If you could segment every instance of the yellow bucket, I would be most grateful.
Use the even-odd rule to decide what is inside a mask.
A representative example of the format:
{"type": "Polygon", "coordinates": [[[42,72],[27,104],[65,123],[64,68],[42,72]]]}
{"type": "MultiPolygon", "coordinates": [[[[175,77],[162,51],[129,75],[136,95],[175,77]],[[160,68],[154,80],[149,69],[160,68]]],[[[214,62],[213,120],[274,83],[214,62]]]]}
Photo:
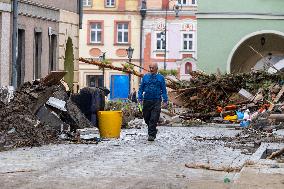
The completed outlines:
{"type": "Polygon", "coordinates": [[[119,138],[120,136],[122,121],[122,111],[99,111],[98,114],[98,118],[100,137],[103,138],[119,138]]]}

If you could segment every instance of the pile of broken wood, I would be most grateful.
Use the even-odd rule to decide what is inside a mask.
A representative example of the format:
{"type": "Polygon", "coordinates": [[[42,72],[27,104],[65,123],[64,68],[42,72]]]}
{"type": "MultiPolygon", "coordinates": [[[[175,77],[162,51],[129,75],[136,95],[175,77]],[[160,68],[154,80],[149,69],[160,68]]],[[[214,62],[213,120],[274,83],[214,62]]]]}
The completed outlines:
{"type": "Polygon", "coordinates": [[[284,100],[282,95],[284,91],[282,88],[284,75],[278,74],[271,74],[264,72],[257,72],[236,74],[216,75],[208,75],[196,72],[192,73],[192,77],[191,81],[184,81],[177,84],[177,89],[170,92],[171,99],[179,105],[189,108],[190,111],[183,115],[184,119],[198,118],[208,122],[211,118],[220,116],[220,113],[226,111],[225,107],[234,105],[235,109],[250,109],[250,113],[258,110],[262,107],[266,107],[271,110],[275,110],[279,107],[277,103],[280,101],[284,100]],[[245,91],[249,96],[244,95],[239,91],[245,91]]]}
{"type": "Polygon", "coordinates": [[[59,135],[65,130],[74,130],[87,127],[92,127],[92,124],[88,121],[75,104],[71,101],[66,92],[64,87],[60,82],[61,78],[65,75],[65,72],[53,72],[45,78],[39,81],[27,82],[18,88],[13,95],[15,97],[9,102],[0,102],[0,151],[14,148],[27,146],[31,147],[46,144],[59,142],[59,135]],[[66,111],[62,111],[46,104],[50,97],[56,98],[56,99],[66,103],[66,111]]]}

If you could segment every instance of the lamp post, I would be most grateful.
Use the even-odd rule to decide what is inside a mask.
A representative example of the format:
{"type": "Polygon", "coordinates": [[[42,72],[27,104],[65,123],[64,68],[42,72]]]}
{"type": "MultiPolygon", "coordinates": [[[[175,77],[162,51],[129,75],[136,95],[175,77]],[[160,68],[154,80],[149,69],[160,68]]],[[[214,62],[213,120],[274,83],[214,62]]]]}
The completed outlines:
{"type": "MultiPolygon", "coordinates": [[[[133,49],[130,45],[126,50],[127,51],[128,59],[129,63],[131,63],[132,58],[133,54],[134,48],[133,49]]],[[[129,93],[130,95],[131,87],[131,75],[129,72],[129,93]]]]}
{"type": "MultiPolygon", "coordinates": [[[[105,87],[105,68],[104,67],[102,68],[103,74],[103,79],[102,84],[103,82],[103,87],[105,87]]],[[[105,56],[106,52],[102,52],[104,53],[100,56],[99,55],[99,59],[102,63],[102,61],[105,61],[105,56]]]]}
{"type": "MultiPolygon", "coordinates": [[[[142,70],[141,68],[144,67],[143,62],[143,46],[142,42],[143,38],[143,29],[144,21],[146,16],[147,10],[146,0],[142,0],[140,12],[141,17],[140,28],[140,61],[139,59],[140,63],[140,72],[141,74],[142,70]]],[[[141,81],[140,79],[139,82],[141,81]]]]}
{"type": "Polygon", "coordinates": [[[178,16],[178,14],[181,9],[182,9],[182,5],[178,3],[178,0],[168,0],[168,1],[165,8],[166,8],[165,23],[164,31],[160,34],[163,35],[162,40],[163,38],[164,52],[164,70],[166,70],[166,58],[167,56],[166,57],[167,51],[167,23],[168,11],[170,2],[176,2],[173,6],[173,12],[174,10],[177,18],[178,16]]]}

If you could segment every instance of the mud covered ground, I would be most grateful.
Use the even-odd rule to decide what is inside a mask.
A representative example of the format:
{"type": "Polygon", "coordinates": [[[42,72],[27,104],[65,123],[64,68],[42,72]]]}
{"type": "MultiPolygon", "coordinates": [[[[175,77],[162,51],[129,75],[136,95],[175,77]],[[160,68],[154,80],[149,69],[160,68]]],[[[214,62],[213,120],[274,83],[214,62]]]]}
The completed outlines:
{"type": "Polygon", "coordinates": [[[196,140],[196,137],[212,138],[215,137],[233,137],[242,131],[238,130],[214,127],[192,127],[188,128],[184,127],[175,128],[169,127],[159,127],[158,139],[154,142],[148,142],[147,137],[146,128],[123,130],[121,139],[117,140],[104,141],[96,145],[74,144],[67,144],[53,145],[31,148],[20,148],[12,151],[0,152],[0,176],[1,188],[9,189],[14,188],[24,188],[28,189],[35,188],[105,188],[117,189],[134,188],[144,189],[149,188],[153,189],[162,188],[212,188],[228,188],[233,182],[239,178],[239,173],[231,173],[187,168],[184,164],[201,163],[206,163],[216,167],[225,166],[235,167],[242,166],[246,161],[250,161],[252,156],[242,152],[243,150],[226,147],[226,142],[219,140],[196,140]],[[230,183],[225,185],[224,181],[226,178],[230,179],[230,183]]]}

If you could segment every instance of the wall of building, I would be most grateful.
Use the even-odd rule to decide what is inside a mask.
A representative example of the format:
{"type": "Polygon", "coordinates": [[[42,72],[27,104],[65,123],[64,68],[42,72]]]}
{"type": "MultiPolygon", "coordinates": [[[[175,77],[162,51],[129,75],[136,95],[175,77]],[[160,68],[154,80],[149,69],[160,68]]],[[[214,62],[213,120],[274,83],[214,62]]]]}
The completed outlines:
{"type": "Polygon", "coordinates": [[[126,11],[124,10],[131,11],[135,11],[139,10],[139,6],[138,5],[140,4],[139,0],[116,0],[115,2],[115,6],[113,7],[106,7],[105,4],[105,0],[92,0],[92,6],[87,7],[89,6],[84,7],[84,9],[85,11],[90,10],[95,10],[100,12],[101,11],[105,12],[114,11],[126,11]]]}
{"type": "Polygon", "coordinates": [[[10,57],[11,51],[11,24],[10,19],[11,21],[11,16],[10,12],[0,12],[0,86],[8,86],[10,83],[10,76],[9,78],[10,69],[9,69],[11,61],[11,55],[10,57]]]}
{"type": "MultiPolygon", "coordinates": [[[[41,58],[40,73],[39,77],[45,77],[49,73],[50,69],[49,67],[50,57],[49,58],[50,48],[49,43],[50,39],[49,30],[54,32],[57,36],[58,34],[59,28],[58,24],[59,20],[59,9],[55,7],[47,7],[43,4],[35,1],[23,1],[19,1],[18,9],[19,9],[18,25],[19,29],[24,30],[24,38],[25,44],[24,59],[25,59],[23,68],[24,70],[24,76],[23,81],[29,81],[35,79],[35,71],[34,67],[35,61],[35,32],[36,30],[41,32],[42,37],[41,58]]],[[[58,52],[58,50],[55,51],[58,52]]]]}
{"type": "MultiPolygon", "coordinates": [[[[199,68],[206,72],[211,73],[216,72],[218,67],[222,72],[227,72],[227,65],[229,57],[232,51],[237,44],[246,36],[251,34],[255,32],[269,30],[269,31],[284,32],[284,16],[283,19],[270,20],[270,19],[218,19],[198,19],[198,62],[199,68]]],[[[251,51],[248,46],[246,51],[251,51]]]]}
{"type": "Polygon", "coordinates": [[[46,76],[49,72],[49,38],[48,29],[50,26],[53,30],[58,31],[58,23],[44,20],[37,19],[29,17],[23,16],[19,16],[18,20],[19,24],[19,29],[21,29],[25,30],[25,76],[24,80],[26,81],[30,81],[34,79],[34,38],[35,28],[40,29],[42,32],[42,44],[41,63],[41,77],[42,77],[46,76]]]}
{"type": "MultiPolygon", "coordinates": [[[[160,69],[164,69],[164,62],[166,62],[166,70],[178,70],[179,62],[183,62],[182,63],[180,71],[184,78],[186,78],[185,73],[184,67],[185,59],[191,57],[195,59],[197,56],[197,25],[195,13],[196,13],[197,7],[196,5],[192,6],[192,5],[182,7],[182,8],[178,13],[178,18],[176,15],[174,11],[173,12],[174,1],[171,1],[169,4],[166,17],[166,8],[168,4],[168,1],[164,0],[155,1],[151,0],[147,0],[147,14],[144,22],[143,31],[144,68],[148,69],[149,64],[152,62],[158,63],[160,69]],[[156,45],[157,41],[156,34],[164,31],[166,22],[167,24],[167,37],[166,41],[167,45],[166,50],[166,60],[164,60],[165,52],[164,50],[157,50],[156,45]],[[183,50],[183,33],[189,33],[193,34],[193,46],[192,50],[183,50]]],[[[196,61],[191,63],[194,64],[193,68],[196,69],[196,61]]]]}
{"type": "Polygon", "coordinates": [[[133,61],[139,59],[139,51],[140,23],[139,21],[141,16],[132,14],[131,15],[123,14],[84,14],[83,25],[83,29],[80,33],[80,49],[81,47],[80,56],[88,58],[96,58],[90,54],[90,50],[94,48],[98,48],[103,52],[107,52],[106,57],[110,59],[119,60],[117,59],[123,60],[127,59],[126,53],[123,57],[116,52],[119,50],[125,50],[130,45],[135,49],[133,55],[133,61]],[[91,21],[102,21],[104,26],[104,41],[103,45],[99,45],[89,44],[88,39],[89,38],[88,33],[88,26],[91,21]],[[115,21],[125,21],[130,22],[131,27],[130,30],[130,43],[124,45],[118,44],[120,45],[114,45],[115,41],[115,21]]]}
{"type": "MultiPolygon", "coordinates": [[[[50,52],[54,50],[50,46],[50,35],[52,34],[57,36],[57,42],[55,51],[55,58],[56,70],[64,70],[64,59],[66,44],[68,37],[72,39],[74,50],[74,58],[75,56],[74,68],[75,72],[74,77],[74,82],[78,84],[79,76],[78,70],[79,46],[79,29],[78,0],[32,0],[34,1],[26,0],[19,0],[18,9],[19,9],[18,26],[20,31],[24,31],[24,64],[22,67],[22,81],[29,81],[35,79],[35,35],[35,31],[42,33],[41,60],[40,77],[44,77],[51,71],[50,64],[50,52]]],[[[0,26],[1,30],[0,35],[1,40],[0,45],[1,54],[0,57],[0,85],[6,85],[10,84],[11,76],[11,53],[12,17],[9,13],[0,11],[0,26]],[[9,47],[7,49],[7,43],[9,47]]],[[[7,0],[0,0],[0,8],[7,8],[7,3],[12,2],[7,0]]],[[[11,4],[9,8],[11,12],[11,4]]]]}
{"type": "Polygon", "coordinates": [[[68,11],[77,13],[78,11],[78,0],[21,0],[19,1],[26,2],[33,2],[41,4],[48,5],[52,7],[57,7],[55,8],[62,9],[68,11]]]}
{"type": "Polygon", "coordinates": [[[58,67],[59,70],[64,70],[64,64],[65,56],[66,44],[69,37],[72,39],[74,56],[74,84],[77,85],[73,87],[75,91],[79,82],[79,31],[79,27],[78,23],[79,19],[79,15],[75,13],[63,10],[60,10],[59,32],[58,39],[59,37],[59,50],[58,54],[59,58],[58,67]]]}
{"type": "Polygon", "coordinates": [[[208,12],[220,12],[227,13],[232,12],[253,13],[270,13],[279,14],[284,13],[284,8],[283,10],[284,5],[284,1],[280,0],[271,0],[267,1],[261,0],[213,0],[198,0],[198,11],[199,13],[208,12]]]}
{"type": "MultiPolygon", "coordinates": [[[[123,66],[120,64],[126,63],[128,60],[126,49],[130,46],[135,49],[132,58],[132,63],[139,65],[140,41],[140,25],[141,17],[139,11],[139,0],[116,0],[116,6],[112,8],[105,7],[105,0],[99,0],[97,1],[93,1],[92,7],[84,7],[83,28],[80,32],[80,57],[87,58],[92,58],[98,60],[99,56],[104,52],[106,52],[106,59],[110,61],[113,65],[118,66],[123,66]],[[115,23],[121,21],[128,22],[130,27],[129,39],[129,43],[125,44],[116,44],[116,25],[115,23]],[[102,44],[91,44],[89,40],[90,38],[90,34],[89,27],[91,22],[100,22],[103,24],[102,39],[102,44]]],[[[87,86],[86,75],[102,75],[102,71],[96,66],[90,65],[83,63],[79,63],[80,73],[80,88],[87,86]]],[[[121,72],[112,70],[105,69],[105,86],[110,89],[110,82],[111,75],[126,74],[121,72]]],[[[138,88],[138,77],[131,77],[131,83],[132,87],[138,88]]],[[[140,70],[136,68],[137,72],[140,70]]]]}

